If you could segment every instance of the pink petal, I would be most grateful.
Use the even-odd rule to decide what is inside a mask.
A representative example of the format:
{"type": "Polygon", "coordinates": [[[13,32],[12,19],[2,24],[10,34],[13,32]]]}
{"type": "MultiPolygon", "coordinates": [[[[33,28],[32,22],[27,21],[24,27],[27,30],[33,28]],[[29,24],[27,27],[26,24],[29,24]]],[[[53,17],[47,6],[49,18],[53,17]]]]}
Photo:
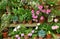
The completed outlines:
{"type": "Polygon", "coordinates": [[[37,16],[32,16],[32,18],[37,19],[39,17],[37,16]]]}
{"type": "Polygon", "coordinates": [[[43,8],[42,4],[41,6],[40,4],[38,7],[39,10],[42,10],[43,8]]]}
{"type": "Polygon", "coordinates": [[[52,11],[49,9],[48,9],[46,10],[46,14],[48,14],[52,11]]]}
{"type": "Polygon", "coordinates": [[[44,9],[40,11],[44,12],[42,13],[45,13],[47,11],[44,9]]]}
{"type": "Polygon", "coordinates": [[[40,20],[44,20],[44,16],[42,16],[41,15],[40,20]]]}
{"type": "Polygon", "coordinates": [[[39,15],[40,11],[36,11],[36,14],[39,15]]]}
{"type": "Polygon", "coordinates": [[[30,11],[33,13],[34,13],[34,10],[30,11]]]}

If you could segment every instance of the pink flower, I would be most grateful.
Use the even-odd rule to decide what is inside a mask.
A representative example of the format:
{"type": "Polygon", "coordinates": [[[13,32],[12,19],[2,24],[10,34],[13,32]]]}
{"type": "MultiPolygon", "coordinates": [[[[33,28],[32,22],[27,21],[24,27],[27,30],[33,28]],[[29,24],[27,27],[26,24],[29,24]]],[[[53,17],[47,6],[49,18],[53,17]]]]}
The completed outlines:
{"type": "Polygon", "coordinates": [[[32,20],[35,21],[35,19],[32,20]]]}
{"type": "Polygon", "coordinates": [[[38,22],[37,18],[35,21],[38,22]]]}
{"type": "Polygon", "coordinates": [[[52,30],[55,30],[59,28],[59,26],[55,25],[57,26],[52,26],[52,30]]]}
{"type": "Polygon", "coordinates": [[[29,33],[28,36],[32,36],[32,33],[29,33]]]}
{"type": "Polygon", "coordinates": [[[48,14],[52,11],[49,9],[48,9],[46,10],[46,14],[48,14]]]}
{"type": "Polygon", "coordinates": [[[42,13],[45,13],[47,11],[44,9],[40,11],[44,12],[42,13]]]}
{"type": "Polygon", "coordinates": [[[16,38],[19,39],[20,39],[20,37],[16,38]]]}
{"type": "Polygon", "coordinates": [[[49,6],[46,6],[47,9],[49,6]]]}
{"type": "Polygon", "coordinates": [[[24,33],[22,33],[21,36],[24,36],[24,33]]]}
{"type": "Polygon", "coordinates": [[[36,11],[36,14],[39,15],[40,11],[36,11]]]}
{"type": "Polygon", "coordinates": [[[34,10],[30,11],[33,13],[34,13],[34,10]]]}
{"type": "Polygon", "coordinates": [[[42,10],[44,8],[42,7],[44,6],[40,5],[38,6],[39,10],[42,10]]]}
{"type": "Polygon", "coordinates": [[[58,22],[58,19],[54,19],[54,22],[58,22]]]}
{"type": "Polygon", "coordinates": [[[39,17],[37,16],[32,16],[32,18],[37,19],[39,17]]]}
{"type": "Polygon", "coordinates": [[[16,38],[20,37],[18,36],[20,35],[15,35],[16,38]]]}
{"type": "Polygon", "coordinates": [[[40,20],[44,20],[44,16],[42,16],[41,15],[40,20]]]}
{"type": "Polygon", "coordinates": [[[32,33],[34,33],[34,30],[32,30],[32,33]]]}
{"type": "Polygon", "coordinates": [[[35,16],[34,12],[32,15],[33,16],[35,16]]]}

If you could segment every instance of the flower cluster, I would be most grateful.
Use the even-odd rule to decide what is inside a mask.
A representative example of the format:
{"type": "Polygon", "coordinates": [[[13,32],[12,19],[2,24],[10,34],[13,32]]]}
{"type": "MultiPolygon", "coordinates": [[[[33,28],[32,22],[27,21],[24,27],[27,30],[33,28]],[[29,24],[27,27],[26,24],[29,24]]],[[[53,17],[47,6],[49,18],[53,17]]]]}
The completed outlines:
{"type": "MultiPolygon", "coordinates": [[[[43,8],[45,7],[41,5],[38,5],[38,10],[36,12],[33,10],[31,11],[33,20],[34,21],[38,22],[38,18],[40,14],[40,13],[49,14],[50,14],[51,10],[50,8],[49,10],[47,5],[46,8],[48,9],[43,8]]],[[[43,19],[45,18],[43,17],[39,17],[43,19]]]]}

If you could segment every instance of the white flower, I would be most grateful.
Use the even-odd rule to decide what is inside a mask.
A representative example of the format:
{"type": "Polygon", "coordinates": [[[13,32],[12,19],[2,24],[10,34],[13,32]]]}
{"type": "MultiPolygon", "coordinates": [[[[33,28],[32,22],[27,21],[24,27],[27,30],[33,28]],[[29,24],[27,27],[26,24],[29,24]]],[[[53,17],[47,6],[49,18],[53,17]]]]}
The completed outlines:
{"type": "Polygon", "coordinates": [[[19,35],[15,35],[16,38],[20,36],[19,35]]]}
{"type": "Polygon", "coordinates": [[[38,27],[40,24],[41,23],[37,23],[38,27]]]}
{"type": "Polygon", "coordinates": [[[17,31],[16,27],[13,31],[17,31]]]}
{"type": "Polygon", "coordinates": [[[37,25],[35,29],[36,29],[37,31],[38,27],[37,25]]]}
{"type": "Polygon", "coordinates": [[[21,26],[19,25],[15,28],[19,29],[21,26]]]}
{"type": "Polygon", "coordinates": [[[32,33],[34,33],[34,30],[32,30],[32,33]]]}
{"type": "Polygon", "coordinates": [[[58,19],[54,19],[54,22],[58,22],[58,19]]]}
{"type": "Polygon", "coordinates": [[[22,33],[21,36],[24,36],[24,33],[22,33]]]}

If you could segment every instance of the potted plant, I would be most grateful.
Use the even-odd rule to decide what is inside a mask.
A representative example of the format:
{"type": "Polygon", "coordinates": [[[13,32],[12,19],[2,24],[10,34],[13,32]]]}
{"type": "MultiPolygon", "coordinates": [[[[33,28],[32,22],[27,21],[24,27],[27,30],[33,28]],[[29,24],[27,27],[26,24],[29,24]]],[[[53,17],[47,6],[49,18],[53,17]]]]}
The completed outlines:
{"type": "Polygon", "coordinates": [[[30,38],[28,37],[32,35],[32,33],[30,33],[32,29],[27,29],[23,32],[25,33],[24,38],[24,39],[28,39],[30,38]]]}
{"type": "Polygon", "coordinates": [[[38,31],[38,33],[39,39],[43,39],[43,36],[44,38],[46,34],[44,30],[42,30],[38,31]]]}
{"type": "Polygon", "coordinates": [[[27,20],[29,24],[32,24],[32,16],[31,11],[27,9],[26,11],[27,15],[26,22],[27,20]]]}
{"type": "Polygon", "coordinates": [[[27,15],[26,17],[27,13],[26,13],[20,16],[19,17],[20,23],[21,21],[24,25],[26,23],[26,19],[27,15]]]}
{"type": "Polygon", "coordinates": [[[38,37],[37,38],[37,33],[33,34],[32,37],[33,39],[37,39],[38,37]]]}
{"type": "Polygon", "coordinates": [[[51,28],[53,28],[51,29],[56,32],[52,32],[55,33],[56,37],[54,38],[58,39],[60,35],[59,32],[60,34],[60,29],[59,31],[60,27],[60,23],[54,23],[51,28]]]}
{"type": "Polygon", "coordinates": [[[8,28],[5,28],[2,32],[2,34],[3,38],[7,38],[8,36],[8,28]]]}
{"type": "Polygon", "coordinates": [[[18,18],[18,16],[14,15],[11,17],[11,22],[12,20],[13,24],[17,24],[18,18]]]}

